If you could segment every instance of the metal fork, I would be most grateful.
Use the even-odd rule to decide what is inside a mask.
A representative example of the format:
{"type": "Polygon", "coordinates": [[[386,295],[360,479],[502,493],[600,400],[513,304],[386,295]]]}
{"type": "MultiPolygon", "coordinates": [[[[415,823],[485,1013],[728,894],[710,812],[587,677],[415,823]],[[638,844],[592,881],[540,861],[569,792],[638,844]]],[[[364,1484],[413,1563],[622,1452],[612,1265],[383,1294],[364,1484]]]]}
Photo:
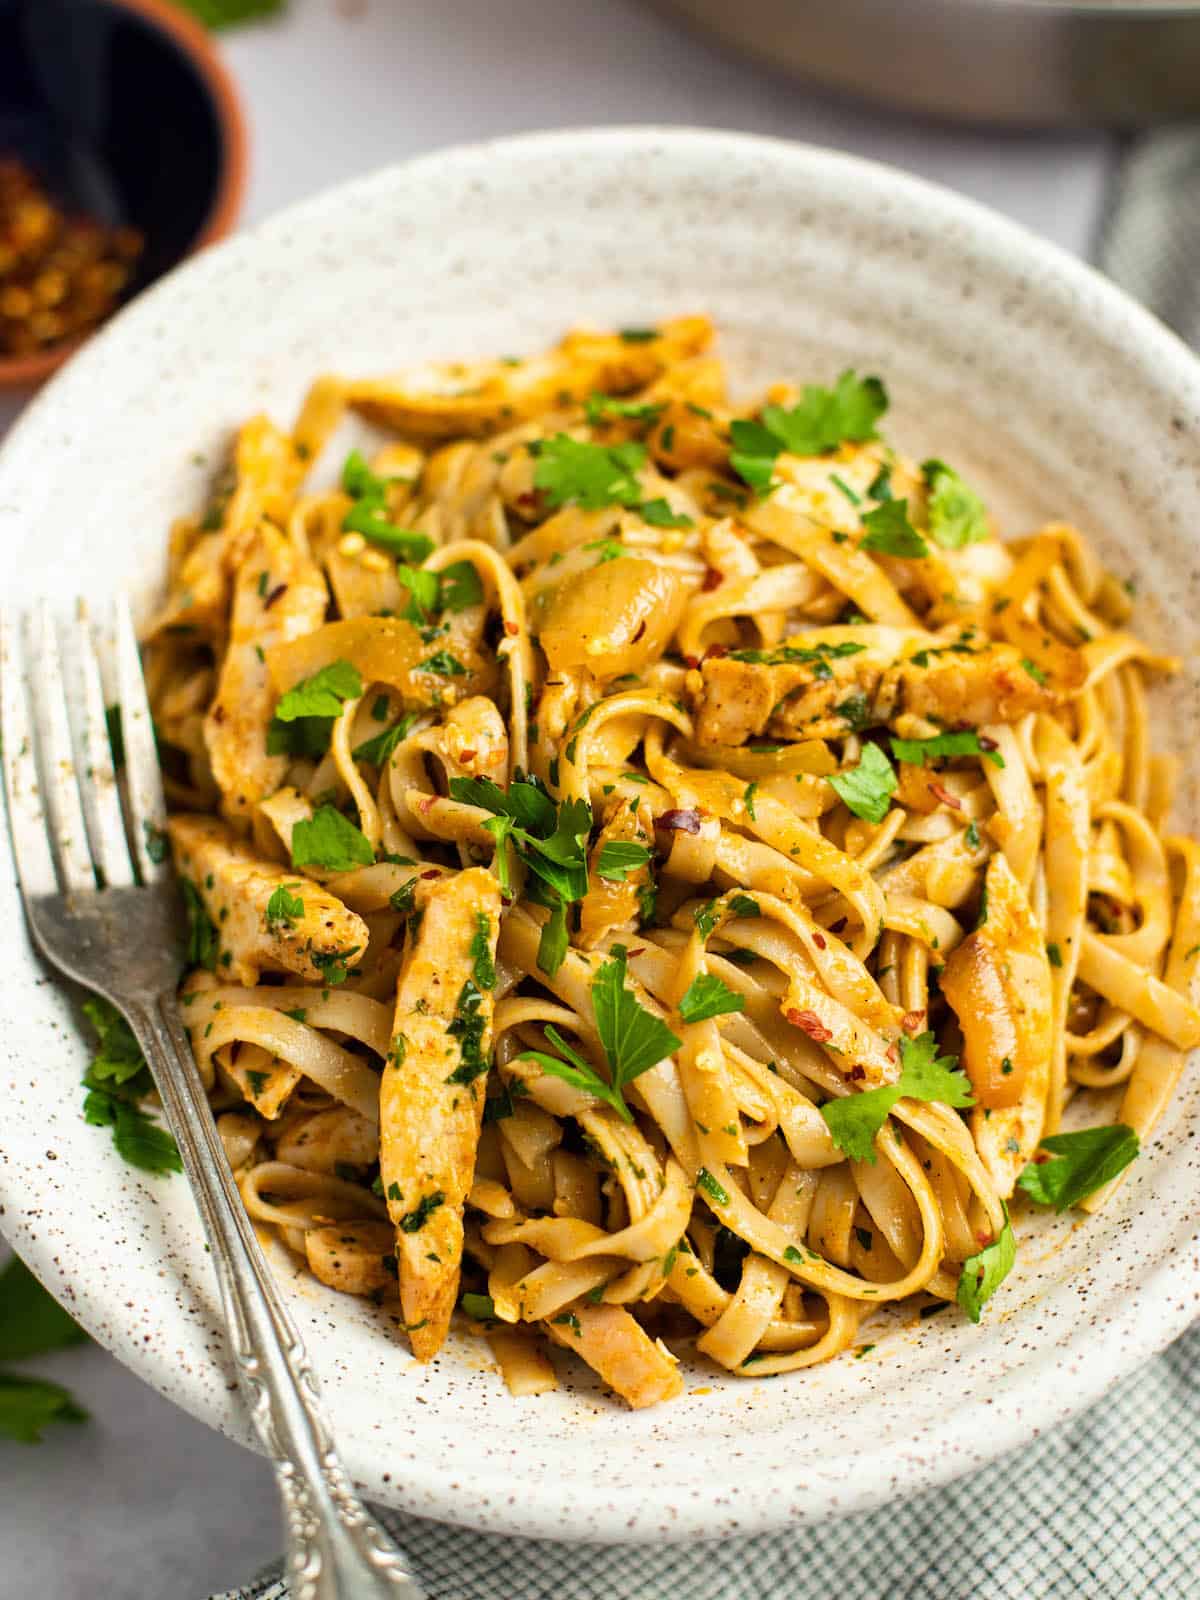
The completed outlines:
{"type": "Polygon", "coordinates": [[[67,640],[74,669],[73,694],[65,692],[56,622],[45,605],[22,627],[0,614],[0,721],[11,841],[25,910],[36,944],[53,966],[110,1000],[128,1020],[151,1070],[210,1244],[238,1378],[259,1435],[276,1469],[288,1539],[286,1568],[295,1600],[424,1600],[400,1552],[359,1501],[337,1454],[308,1357],[278,1294],[237,1191],[174,998],[183,967],[181,906],[166,856],[165,811],[150,714],[128,605],[116,605],[112,665],[124,743],[124,783],[118,781],[106,726],[104,690],[91,627],[82,604],[67,640]],[[27,658],[21,644],[33,632],[35,652],[27,658]]]}

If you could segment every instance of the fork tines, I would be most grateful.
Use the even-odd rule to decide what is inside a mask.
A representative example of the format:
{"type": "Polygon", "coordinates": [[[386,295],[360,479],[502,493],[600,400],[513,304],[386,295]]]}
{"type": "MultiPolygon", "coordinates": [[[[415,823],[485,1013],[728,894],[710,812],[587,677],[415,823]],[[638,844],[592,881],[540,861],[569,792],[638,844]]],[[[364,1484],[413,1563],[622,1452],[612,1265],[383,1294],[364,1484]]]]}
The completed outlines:
{"type": "Polygon", "coordinates": [[[0,610],[0,721],[10,834],[21,888],[26,898],[154,881],[168,874],[164,831],[165,811],[151,719],[128,602],[122,596],[114,603],[112,636],[105,642],[118,712],[106,711],[105,681],[87,608],[80,600],[72,623],[60,629],[47,601],[23,618],[0,610]],[[108,725],[119,717],[124,769],[119,772],[108,725]]]}

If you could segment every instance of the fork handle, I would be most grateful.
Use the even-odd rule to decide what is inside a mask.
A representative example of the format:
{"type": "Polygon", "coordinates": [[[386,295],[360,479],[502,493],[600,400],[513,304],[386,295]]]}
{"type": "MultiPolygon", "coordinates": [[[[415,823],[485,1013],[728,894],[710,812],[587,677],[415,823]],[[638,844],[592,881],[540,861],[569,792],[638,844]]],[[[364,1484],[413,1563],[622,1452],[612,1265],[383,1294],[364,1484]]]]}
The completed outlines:
{"type": "Polygon", "coordinates": [[[173,994],[128,1008],[129,1020],[155,1079],[210,1245],[238,1375],[257,1431],[274,1465],[282,1499],[287,1538],[286,1570],[293,1600],[424,1600],[424,1592],[408,1571],[402,1554],[358,1499],[338,1455],[318,1397],[317,1381],[303,1345],[282,1303],[237,1190],[173,994]]]}

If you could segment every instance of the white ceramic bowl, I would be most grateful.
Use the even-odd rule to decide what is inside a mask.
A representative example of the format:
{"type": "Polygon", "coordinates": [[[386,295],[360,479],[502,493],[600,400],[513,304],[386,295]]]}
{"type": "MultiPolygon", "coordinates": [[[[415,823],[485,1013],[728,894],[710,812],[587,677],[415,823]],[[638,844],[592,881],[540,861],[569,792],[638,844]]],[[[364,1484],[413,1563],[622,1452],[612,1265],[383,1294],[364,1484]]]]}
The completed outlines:
{"type": "MultiPolygon", "coordinates": [[[[124,312],[38,398],[0,455],[0,553],[24,592],[154,587],[172,513],[194,506],[233,426],[258,407],[289,420],[309,378],[324,369],[363,374],[430,357],[535,349],[577,320],[626,325],[702,308],[717,317],[737,381],[829,378],[847,364],[884,374],[894,396],[888,431],[903,447],[948,458],[981,484],[1014,533],[1051,514],[1079,520],[1117,569],[1140,579],[1139,627],[1185,654],[1184,677],[1159,700],[1161,725],[1186,762],[1184,824],[1196,827],[1199,489],[1200,368],[1170,334],[1084,267],[986,211],[887,169],[804,147],[722,134],[647,129],[538,136],[435,155],[321,196],[191,262],[124,312]]],[[[633,1415],[574,1372],[570,1386],[534,1401],[511,1400],[475,1341],[457,1337],[422,1371],[374,1311],[284,1267],[289,1301],[314,1358],[352,1473],[370,1495],[423,1514],[499,1531],[618,1541],[743,1533],[862,1508],[966,1472],[1078,1410],[1186,1326],[1198,1291],[1197,1076],[1191,1073],[1109,1211],[1085,1224],[1053,1219],[1023,1227],[1019,1266],[976,1328],[953,1311],[878,1339],[870,1354],[783,1378],[736,1382],[696,1364],[680,1403],[633,1415]]],[[[78,1082],[87,1051],[69,998],[31,955],[8,873],[0,883],[0,1195],[3,1229],[96,1338],[170,1398],[237,1438],[253,1443],[226,1359],[211,1273],[184,1180],[149,1180],[121,1164],[103,1133],[82,1123],[78,1082]]]]}

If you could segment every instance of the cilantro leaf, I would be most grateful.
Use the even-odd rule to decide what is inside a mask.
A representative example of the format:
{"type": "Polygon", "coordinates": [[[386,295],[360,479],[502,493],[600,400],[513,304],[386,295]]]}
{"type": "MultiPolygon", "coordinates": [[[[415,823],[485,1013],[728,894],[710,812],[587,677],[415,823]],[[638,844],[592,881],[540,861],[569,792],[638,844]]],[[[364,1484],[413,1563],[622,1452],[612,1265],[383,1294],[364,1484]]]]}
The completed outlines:
{"type": "Polygon", "coordinates": [[[556,509],[569,503],[577,504],[584,509],[598,509],[608,505],[633,505],[641,499],[641,490],[636,475],[646,460],[645,446],[632,441],[609,447],[576,440],[563,432],[537,444],[534,486],[545,492],[549,505],[556,509]]]}
{"type": "Polygon", "coordinates": [[[1030,1162],[1017,1179],[1018,1186],[1038,1204],[1053,1207],[1060,1212],[1070,1208],[1113,1179],[1135,1159],[1141,1147],[1136,1132],[1126,1124],[1117,1124],[1044,1137],[1040,1147],[1051,1152],[1054,1158],[1041,1164],[1030,1162]]]}
{"type": "Polygon", "coordinates": [[[373,864],[375,859],[373,848],[362,831],[331,805],[321,805],[310,819],[303,819],[294,825],[291,840],[292,865],[298,869],[309,865],[332,871],[346,871],[373,864]]]}
{"type": "Polygon", "coordinates": [[[634,842],[609,840],[602,843],[595,869],[599,876],[612,882],[624,882],[628,872],[644,866],[650,860],[650,850],[644,845],[634,842]]]}
{"type": "Polygon", "coordinates": [[[891,796],[898,786],[897,774],[883,750],[872,742],[863,746],[859,763],[854,767],[828,777],[827,781],[853,814],[874,824],[880,823],[889,810],[891,796]]]}
{"type": "Polygon", "coordinates": [[[41,1430],[51,1422],[60,1421],[80,1422],[87,1420],[88,1413],[79,1406],[67,1390],[46,1380],[9,1373],[0,1373],[0,1436],[24,1443],[38,1443],[41,1439],[41,1430]]]}
{"type": "Polygon", "coordinates": [[[867,535],[859,543],[859,549],[878,552],[906,558],[921,558],[929,555],[929,547],[924,539],[911,524],[908,517],[908,503],[906,499],[894,500],[881,503],[861,519],[867,535]]]}
{"type": "Polygon", "coordinates": [[[359,671],[349,662],[339,660],[325,666],[287,691],[280,699],[275,710],[275,719],[281,722],[290,722],[302,717],[337,717],[345,701],[359,698],[364,691],[359,671]]]}
{"type": "Polygon", "coordinates": [[[598,969],[592,985],[592,997],[597,1029],[612,1073],[614,1089],[618,1090],[679,1048],[680,1041],[663,1021],[645,1009],[626,985],[626,951],[623,945],[614,945],[607,960],[598,969]]]}
{"type": "Polygon", "coordinates": [[[1006,1207],[1005,1222],[1000,1234],[992,1243],[963,1262],[957,1290],[957,1302],[973,1323],[980,1322],[983,1307],[1010,1272],[1016,1260],[1016,1244],[1006,1207]]]}
{"type": "Polygon", "coordinates": [[[701,974],[693,980],[680,1001],[678,1009],[685,1023],[694,1023],[721,1015],[743,1011],[745,1007],[744,998],[732,990],[717,977],[710,974],[701,974]]]}
{"type": "Polygon", "coordinates": [[[304,914],[304,903],[302,899],[292,894],[291,890],[301,888],[297,882],[291,885],[279,885],[272,893],[268,901],[265,914],[267,927],[270,931],[280,924],[289,926],[304,914]]]}
{"type": "Polygon", "coordinates": [[[969,1081],[957,1067],[957,1057],[937,1057],[937,1038],[929,1031],[912,1040],[904,1036],[900,1039],[901,1073],[896,1083],[826,1102],[819,1108],[835,1144],[852,1160],[875,1162],[874,1140],[896,1102],[904,1097],[925,1101],[935,1100],[960,1109],[974,1103],[969,1081]]]}
{"type": "Polygon", "coordinates": [[[86,1341],[87,1335],[44,1287],[19,1257],[14,1254],[0,1275],[0,1360],[9,1361],[22,1359],[86,1341]]]}
{"type": "Polygon", "coordinates": [[[980,756],[1001,769],[1005,766],[1004,758],[998,750],[986,748],[981,744],[979,733],[974,730],[961,730],[918,740],[890,739],[892,754],[896,760],[917,765],[925,764],[930,760],[963,756],[980,756]]]}
{"type": "Polygon", "coordinates": [[[988,538],[990,533],[986,507],[978,495],[945,463],[935,458],[922,463],[922,473],[929,491],[928,506],[928,529],[933,540],[943,548],[958,549],[988,538]]]}
{"type": "Polygon", "coordinates": [[[389,729],[355,746],[352,752],[354,759],[368,761],[382,770],[399,744],[408,734],[417,717],[417,713],[408,713],[389,729]]]}

